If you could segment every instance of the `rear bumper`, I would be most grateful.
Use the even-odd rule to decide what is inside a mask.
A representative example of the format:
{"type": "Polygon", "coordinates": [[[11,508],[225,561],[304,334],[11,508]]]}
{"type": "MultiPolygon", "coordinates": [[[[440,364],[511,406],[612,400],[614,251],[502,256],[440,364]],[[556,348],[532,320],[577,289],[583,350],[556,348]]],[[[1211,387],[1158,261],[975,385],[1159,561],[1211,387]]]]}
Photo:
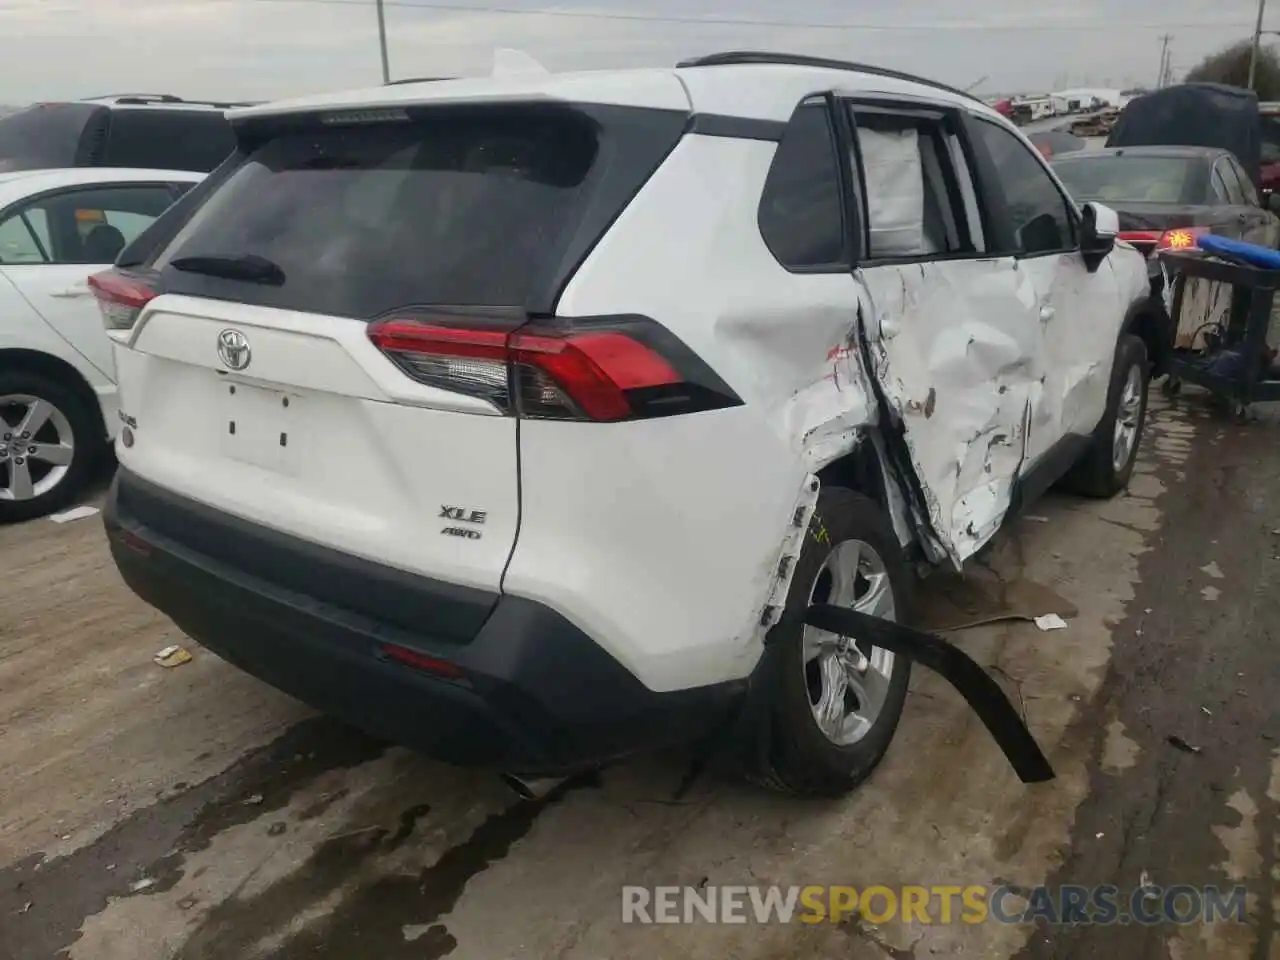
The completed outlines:
{"type": "Polygon", "coordinates": [[[597,644],[553,610],[521,598],[469,590],[371,564],[253,525],[163,490],[121,468],[103,510],[113,558],[128,586],[195,640],[234,665],[314,707],[379,736],[448,763],[546,775],[565,773],[622,755],[692,737],[727,719],[740,700],[746,684],[737,682],[666,693],[651,692],[597,644]],[[461,679],[445,679],[385,657],[385,643],[457,666],[461,679]],[[369,598],[385,597],[390,616],[381,617],[369,598]]]}

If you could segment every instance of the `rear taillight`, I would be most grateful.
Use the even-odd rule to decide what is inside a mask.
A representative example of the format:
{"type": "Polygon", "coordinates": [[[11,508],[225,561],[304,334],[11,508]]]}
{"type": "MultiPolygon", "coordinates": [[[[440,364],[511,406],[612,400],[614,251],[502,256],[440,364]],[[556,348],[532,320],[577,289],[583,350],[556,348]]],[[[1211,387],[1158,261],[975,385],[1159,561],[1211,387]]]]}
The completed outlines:
{"type": "Polygon", "coordinates": [[[412,379],[427,385],[484,399],[506,414],[529,418],[613,421],[693,412],[741,404],[735,393],[679,341],[652,321],[636,317],[587,322],[576,321],[566,328],[528,324],[512,330],[453,325],[430,318],[389,318],[371,323],[368,334],[372,342],[412,379]]]}
{"type": "Polygon", "coordinates": [[[1123,231],[1118,234],[1119,239],[1156,251],[1168,249],[1190,249],[1196,245],[1197,238],[1210,232],[1206,227],[1193,226],[1168,229],[1163,231],[1123,231]]]}
{"type": "Polygon", "coordinates": [[[88,284],[98,303],[106,330],[128,330],[133,327],[146,304],[157,296],[157,292],[140,281],[122,275],[112,269],[88,277],[88,284]]]}

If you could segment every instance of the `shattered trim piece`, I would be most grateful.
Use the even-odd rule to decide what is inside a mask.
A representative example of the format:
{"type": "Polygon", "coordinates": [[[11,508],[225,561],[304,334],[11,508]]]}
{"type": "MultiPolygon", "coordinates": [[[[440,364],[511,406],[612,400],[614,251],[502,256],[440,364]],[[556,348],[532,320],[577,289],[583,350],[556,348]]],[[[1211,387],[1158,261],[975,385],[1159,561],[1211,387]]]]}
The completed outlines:
{"type": "Polygon", "coordinates": [[[811,474],[806,477],[789,523],[758,625],[756,635],[761,637],[782,618],[793,573],[803,545],[803,541],[816,507],[821,484],[817,476],[811,474]]]}
{"type": "Polygon", "coordinates": [[[805,623],[818,629],[844,636],[855,637],[903,656],[938,673],[959,692],[985,725],[1023,783],[1045,782],[1056,778],[1054,770],[1018,712],[994,679],[966,654],[940,637],[846,608],[825,604],[816,604],[809,607],[804,616],[805,623]]]}

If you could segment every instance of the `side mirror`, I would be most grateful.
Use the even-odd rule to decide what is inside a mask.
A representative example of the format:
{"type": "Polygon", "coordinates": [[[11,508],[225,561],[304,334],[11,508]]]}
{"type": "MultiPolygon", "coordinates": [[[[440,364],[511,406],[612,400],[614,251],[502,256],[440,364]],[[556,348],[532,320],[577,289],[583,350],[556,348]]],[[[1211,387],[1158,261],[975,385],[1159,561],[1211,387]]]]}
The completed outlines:
{"type": "Polygon", "coordinates": [[[1086,268],[1091,272],[1095,272],[1113,249],[1119,230],[1119,218],[1116,211],[1100,203],[1088,202],[1083,205],[1080,248],[1086,268]]]}

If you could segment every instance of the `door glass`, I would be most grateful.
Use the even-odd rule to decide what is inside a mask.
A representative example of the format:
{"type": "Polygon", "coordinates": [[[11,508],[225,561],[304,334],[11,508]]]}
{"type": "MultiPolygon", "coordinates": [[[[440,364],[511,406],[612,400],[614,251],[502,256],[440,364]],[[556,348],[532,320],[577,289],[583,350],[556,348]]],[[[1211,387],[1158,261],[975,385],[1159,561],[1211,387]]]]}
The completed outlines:
{"type": "Polygon", "coordinates": [[[0,265],[11,265],[41,263],[47,262],[43,251],[48,249],[47,242],[47,232],[43,239],[32,218],[19,213],[7,218],[0,226],[0,265]],[[42,241],[46,246],[41,247],[42,241]]]}
{"type": "Polygon", "coordinates": [[[235,139],[230,124],[220,110],[167,109],[155,105],[113,110],[107,149],[108,163],[113,166],[203,172],[212,172],[235,148],[235,139]]]}
{"type": "Polygon", "coordinates": [[[975,128],[993,161],[1011,219],[1019,252],[1031,256],[1069,250],[1075,246],[1074,219],[1066,199],[1037,154],[1010,131],[985,118],[978,118],[975,128]]]}
{"type": "Polygon", "coordinates": [[[1259,206],[1259,200],[1253,182],[1234,158],[1230,158],[1228,161],[1239,183],[1245,204],[1253,206],[1259,206]]]}
{"type": "Polygon", "coordinates": [[[1218,161],[1215,167],[1220,173],[1227,191],[1229,202],[1234,205],[1242,205],[1245,201],[1239,180],[1231,164],[1224,159],[1218,161]]]}
{"type": "Polygon", "coordinates": [[[1220,204],[1230,204],[1230,199],[1229,192],[1224,179],[1219,169],[1216,165],[1212,170],[1211,184],[1212,190],[1215,197],[1220,204]]]}
{"type": "Polygon", "coordinates": [[[149,226],[172,203],[173,195],[167,185],[109,185],[100,187],[74,188],[54,195],[41,197],[22,211],[49,255],[47,262],[63,264],[89,264],[112,263],[123,247],[149,226]]]}

